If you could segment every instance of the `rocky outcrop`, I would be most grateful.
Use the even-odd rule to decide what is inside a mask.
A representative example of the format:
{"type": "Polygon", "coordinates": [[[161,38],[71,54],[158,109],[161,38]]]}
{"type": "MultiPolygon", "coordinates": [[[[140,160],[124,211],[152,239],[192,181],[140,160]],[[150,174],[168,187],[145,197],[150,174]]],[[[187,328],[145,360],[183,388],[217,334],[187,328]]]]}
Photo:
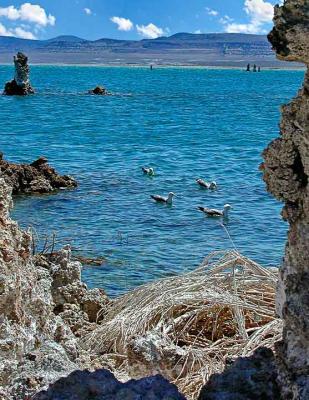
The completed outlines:
{"type": "Polygon", "coordinates": [[[260,348],[250,357],[240,357],[231,365],[227,367],[223,373],[219,374],[214,374],[209,380],[202,390],[198,400],[266,400],[281,400],[280,389],[277,380],[277,371],[275,363],[275,359],[272,350],[265,348],[260,348]]]}
{"type": "Polygon", "coordinates": [[[100,95],[108,95],[108,91],[103,87],[101,86],[97,86],[93,89],[89,90],[89,94],[100,95]]]}
{"type": "Polygon", "coordinates": [[[72,400],[93,400],[97,399],[112,400],[148,400],[185,400],[185,397],[180,394],[175,386],[171,384],[165,379],[159,375],[138,380],[131,380],[125,383],[119,382],[108,370],[99,370],[92,373],[88,371],[78,371],[74,372],[67,377],[59,380],[46,391],[37,394],[33,400],[57,400],[61,399],[72,400]]]}
{"type": "Polygon", "coordinates": [[[27,164],[16,164],[3,160],[3,154],[0,152],[0,177],[4,178],[5,182],[12,188],[13,194],[49,193],[58,189],[75,188],[77,184],[76,180],[70,176],[63,176],[58,174],[55,169],[48,165],[46,158],[41,157],[29,165],[27,164]]]}
{"type": "Polygon", "coordinates": [[[51,383],[75,370],[83,368],[103,367],[98,355],[91,355],[79,347],[79,337],[93,329],[103,320],[104,310],[110,302],[102,290],[90,290],[80,281],[81,263],[71,261],[71,253],[69,245],[54,255],[39,254],[32,256],[31,233],[21,231],[16,223],[9,218],[9,211],[12,205],[11,196],[11,188],[0,178],[0,322],[0,399],[31,399],[32,395],[45,388],[51,383]]]}
{"type": "Polygon", "coordinates": [[[277,347],[277,358],[279,369],[279,377],[284,399],[309,399],[309,393],[309,298],[308,294],[309,280],[309,187],[308,183],[309,169],[309,13],[309,0],[285,0],[283,7],[276,7],[275,14],[275,26],[269,36],[278,57],[283,60],[303,62],[308,66],[303,86],[296,98],[282,108],[282,118],[280,126],[281,136],[270,144],[263,154],[265,162],[262,166],[268,191],[285,203],[282,214],[289,224],[288,240],[286,246],[284,261],[280,274],[279,285],[277,297],[277,309],[284,322],[283,341],[277,347]]]}
{"type": "Polygon", "coordinates": [[[22,96],[35,93],[32,87],[31,87],[29,75],[30,73],[28,62],[28,57],[19,51],[16,56],[14,56],[15,75],[13,80],[5,84],[4,93],[6,95],[18,95],[22,96]]]}

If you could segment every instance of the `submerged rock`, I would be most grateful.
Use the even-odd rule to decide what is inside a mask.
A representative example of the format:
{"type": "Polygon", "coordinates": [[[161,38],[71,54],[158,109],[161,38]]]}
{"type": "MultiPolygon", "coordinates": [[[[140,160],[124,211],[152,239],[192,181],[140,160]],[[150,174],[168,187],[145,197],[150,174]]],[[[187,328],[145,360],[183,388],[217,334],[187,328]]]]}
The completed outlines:
{"type": "Polygon", "coordinates": [[[108,91],[103,87],[99,86],[97,86],[93,89],[89,90],[89,94],[100,95],[108,95],[108,91]]]}
{"type": "Polygon", "coordinates": [[[28,57],[19,51],[15,57],[14,55],[15,75],[13,80],[5,84],[4,93],[6,95],[18,95],[22,96],[24,95],[33,94],[34,92],[33,88],[31,87],[29,75],[30,73],[28,62],[28,57]]]}
{"type": "Polygon", "coordinates": [[[73,177],[65,175],[63,176],[58,174],[55,169],[48,165],[46,158],[41,157],[29,165],[27,164],[16,164],[3,160],[3,155],[1,152],[0,157],[0,175],[12,189],[14,195],[18,194],[45,193],[49,193],[58,189],[70,188],[74,188],[77,186],[77,182],[73,177]]]}

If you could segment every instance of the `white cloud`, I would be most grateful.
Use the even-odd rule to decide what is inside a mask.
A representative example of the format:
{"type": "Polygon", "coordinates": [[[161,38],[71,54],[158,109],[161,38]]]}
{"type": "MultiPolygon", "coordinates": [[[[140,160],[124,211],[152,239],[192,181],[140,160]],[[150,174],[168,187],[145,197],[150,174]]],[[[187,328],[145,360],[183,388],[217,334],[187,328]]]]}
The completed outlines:
{"type": "Polygon", "coordinates": [[[146,38],[153,39],[157,38],[164,35],[165,33],[164,29],[161,28],[152,23],[147,24],[149,25],[136,25],[137,32],[142,36],[146,38]]]}
{"type": "Polygon", "coordinates": [[[28,39],[36,39],[36,37],[32,32],[24,30],[23,28],[19,27],[18,27],[14,29],[14,36],[21,38],[28,39]]]}
{"type": "Polygon", "coordinates": [[[118,27],[117,29],[121,31],[129,31],[133,29],[133,24],[131,20],[129,19],[124,18],[115,16],[109,19],[114,23],[118,25],[118,27]]]}
{"type": "Polygon", "coordinates": [[[84,8],[84,12],[88,15],[91,15],[92,14],[92,10],[88,8],[84,8]]]}
{"type": "Polygon", "coordinates": [[[36,39],[35,35],[31,32],[24,29],[20,27],[15,28],[11,29],[7,29],[4,25],[0,23],[0,36],[19,37],[19,38],[30,39],[36,39]]]}
{"type": "Polygon", "coordinates": [[[245,0],[244,7],[245,12],[249,16],[250,20],[248,23],[236,23],[232,22],[220,20],[221,23],[225,25],[225,31],[231,33],[245,33],[258,34],[268,32],[262,26],[267,23],[271,23],[274,15],[274,8],[272,4],[266,1],[262,0],[245,0]]]}
{"type": "Polygon", "coordinates": [[[199,28],[198,30],[194,31],[195,34],[202,34],[202,32],[199,28]]]}
{"type": "Polygon", "coordinates": [[[206,12],[207,10],[208,15],[213,16],[218,16],[219,14],[219,12],[208,7],[206,7],[206,12]]]}
{"type": "Polygon", "coordinates": [[[18,20],[25,21],[36,24],[43,27],[50,25],[52,26],[55,25],[56,18],[52,14],[47,14],[44,8],[39,5],[35,5],[30,3],[25,3],[20,6],[20,8],[16,8],[13,6],[4,7],[0,7],[0,17],[4,17],[10,20],[14,21],[18,20]]]}
{"type": "Polygon", "coordinates": [[[230,23],[234,21],[233,18],[229,17],[231,16],[225,15],[219,19],[219,22],[222,24],[226,24],[230,23]]]}

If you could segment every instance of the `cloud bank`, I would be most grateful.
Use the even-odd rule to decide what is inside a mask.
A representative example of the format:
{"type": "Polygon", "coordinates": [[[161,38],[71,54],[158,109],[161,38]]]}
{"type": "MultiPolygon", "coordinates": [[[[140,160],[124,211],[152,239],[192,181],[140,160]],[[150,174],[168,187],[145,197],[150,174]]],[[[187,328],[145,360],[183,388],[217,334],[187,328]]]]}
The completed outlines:
{"type": "MultiPolygon", "coordinates": [[[[39,5],[28,3],[24,3],[18,9],[13,5],[6,7],[0,7],[0,17],[12,22],[16,22],[18,21],[25,22],[28,24],[33,24],[35,30],[49,26],[47,25],[54,26],[57,19],[53,15],[47,14],[44,8],[39,5]]],[[[36,37],[30,30],[26,30],[23,25],[7,28],[4,24],[0,23],[0,35],[5,36],[16,36],[21,38],[30,39],[35,39],[36,37]]],[[[29,26],[27,29],[31,29],[29,26]]]]}

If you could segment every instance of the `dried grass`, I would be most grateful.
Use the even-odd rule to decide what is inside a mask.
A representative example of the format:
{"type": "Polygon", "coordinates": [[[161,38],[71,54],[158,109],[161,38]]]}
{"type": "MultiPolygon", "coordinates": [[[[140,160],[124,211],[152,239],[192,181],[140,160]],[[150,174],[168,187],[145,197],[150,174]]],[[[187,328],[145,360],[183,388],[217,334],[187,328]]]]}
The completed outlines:
{"type": "Polygon", "coordinates": [[[277,279],[276,271],[264,268],[235,251],[211,253],[195,271],[181,275],[153,282],[138,288],[114,301],[101,326],[84,339],[83,345],[95,351],[125,356],[126,364],[122,358],[121,369],[126,365],[129,373],[131,364],[143,359],[148,368],[147,372],[158,370],[175,383],[188,399],[196,399],[201,388],[212,373],[221,372],[227,359],[233,359],[239,356],[248,356],[259,346],[273,347],[274,343],[281,338],[281,321],[275,317],[275,290],[277,279]],[[132,359],[132,344],[143,338],[151,342],[149,354],[137,354],[137,360],[132,359]]]}

